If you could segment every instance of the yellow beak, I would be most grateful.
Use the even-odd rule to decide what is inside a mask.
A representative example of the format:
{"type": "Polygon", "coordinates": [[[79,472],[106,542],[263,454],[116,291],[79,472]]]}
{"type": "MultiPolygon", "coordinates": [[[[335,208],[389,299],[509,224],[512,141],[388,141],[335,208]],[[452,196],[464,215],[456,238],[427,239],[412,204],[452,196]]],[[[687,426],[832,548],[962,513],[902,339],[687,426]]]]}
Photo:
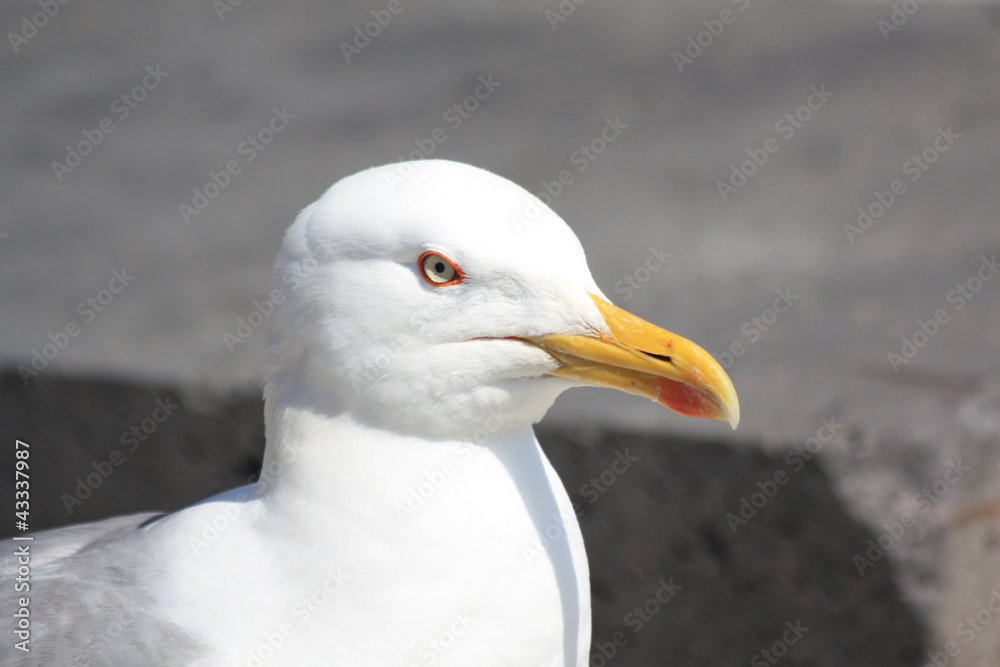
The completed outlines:
{"type": "Polygon", "coordinates": [[[527,338],[532,343],[544,349],[563,364],[552,375],[595,385],[615,388],[651,399],[683,415],[725,420],[735,429],[740,419],[740,409],[734,386],[723,368],[711,355],[698,345],[647,322],[591,294],[611,333],[611,337],[599,336],[552,334],[527,338]]]}

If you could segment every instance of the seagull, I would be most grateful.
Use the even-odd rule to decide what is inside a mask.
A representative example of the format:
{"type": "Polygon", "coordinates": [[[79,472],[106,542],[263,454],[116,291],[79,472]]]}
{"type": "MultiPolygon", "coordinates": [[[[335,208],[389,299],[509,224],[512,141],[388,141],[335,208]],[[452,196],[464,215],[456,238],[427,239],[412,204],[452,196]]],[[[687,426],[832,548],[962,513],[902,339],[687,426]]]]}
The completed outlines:
{"type": "MultiPolygon", "coordinates": [[[[581,532],[569,497],[531,430],[563,390],[583,385],[611,387],[650,399],[681,414],[739,423],[739,406],[734,387],[720,364],[701,347],[612,305],[591,276],[581,244],[564,221],[536,197],[508,180],[476,167],[444,160],[422,160],[371,168],[339,181],[297,217],[284,236],[270,287],[276,307],[269,317],[263,364],[266,446],[260,480],[169,514],[139,514],[35,533],[30,548],[30,588],[17,594],[5,585],[2,616],[18,623],[19,598],[30,598],[29,652],[12,646],[23,635],[5,633],[1,665],[394,666],[583,667],[589,664],[591,623],[589,571],[581,532]]],[[[7,553],[3,567],[5,580],[12,581],[19,563],[7,553]]]]}

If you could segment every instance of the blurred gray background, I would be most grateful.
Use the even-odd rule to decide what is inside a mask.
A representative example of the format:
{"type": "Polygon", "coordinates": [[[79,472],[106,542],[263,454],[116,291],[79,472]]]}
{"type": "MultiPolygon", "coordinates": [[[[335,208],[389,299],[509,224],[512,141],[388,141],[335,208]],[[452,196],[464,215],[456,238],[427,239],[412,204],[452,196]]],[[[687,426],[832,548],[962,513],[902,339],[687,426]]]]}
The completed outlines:
{"type": "Polygon", "coordinates": [[[952,665],[1000,665],[1000,617],[966,643],[959,625],[1000,591],[1000,218],[1000,5],[991,3],[725,1],[701,2],[466,2],[264,3],[259,0],[150,3],[99,0],[61,5],[53,17],[29,1],[0,3],[0,267],[0,363],[34,369],[23,391],[48,377],[105,377],[250,393],[259,381],[260,328],[234,348],[225,341],[263,298],[284,227],[335,180],[367,167],[421,154],[469,162],[510,178],[535,193],[553,193],[561,171],[570,177],[550,204],[579,235],[598,283],[618,305],[701,344],[726,365],[740,396],[744,420],[734,435],[722,424],[685,419],[628,395],[582,388],[563,395],[545,423],[579,423],[722,442],[736,450],[757,450],[783,470],[786,452],[813,440],[838,504],[877,541],[884,535],[893,580],[926,633],[919,639],[929,655],[956,641],[952,665]],[[116,271],[134,276],[118,294],[106,290],[116,271]],[[898,539],[891,528],[906,513],[916,519],[898,539]],[[186,219],[181,206],[208,205],[186,219]],[[220,177],[232,160],[240,173],[220,177]],[[858,225],[859,206],[873,217],[858,225]],[[668,260],[647,263],[660,248],[668,260]]]}

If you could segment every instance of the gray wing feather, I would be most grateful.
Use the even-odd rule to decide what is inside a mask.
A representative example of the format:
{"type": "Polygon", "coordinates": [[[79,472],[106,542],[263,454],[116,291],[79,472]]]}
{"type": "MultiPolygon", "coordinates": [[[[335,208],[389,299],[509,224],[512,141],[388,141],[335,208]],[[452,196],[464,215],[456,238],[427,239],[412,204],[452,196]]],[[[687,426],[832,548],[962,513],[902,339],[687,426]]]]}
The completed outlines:
{"type": "Polygon", "coordinates": [[[12,584],[4,586],[0,599],[0,612],[9,630],[2,633],[7,639],[0,646],[0,666],[109,665],[121,666],[172,665],[190,665],[205,653],[199,643],[162,615],[149,591],[149,585],[158,575],[155,554],[142,527],[159,514],[143,513],[36,533],[33,541],[9,542],[0,564],[6,582],[13,582],[19,568],[15,549],[28,543],[31,556],[30,591],[16,593],[12,584]],[[17,598],[29,596],[30,654],[14,647],[14,614],[21,608],[17,598]]]}

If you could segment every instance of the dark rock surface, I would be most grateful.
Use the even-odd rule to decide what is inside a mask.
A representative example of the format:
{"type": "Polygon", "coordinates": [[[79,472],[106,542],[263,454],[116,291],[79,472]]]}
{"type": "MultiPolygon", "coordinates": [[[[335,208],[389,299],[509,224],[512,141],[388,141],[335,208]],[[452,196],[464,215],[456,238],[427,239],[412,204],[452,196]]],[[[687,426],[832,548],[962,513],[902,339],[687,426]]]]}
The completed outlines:
{"type": "MultiPolygon", "coordinates": [[[[539,426],[538,437],[578,506],[591,567],[594,617],[592,665],[744,665],[785,636],[788,623],[806,631],[781,658],[782,665],[922,665],[924,632],[914,614],[902,601],[886,560],[859,577],[852,556],[864,552],[873,534],[846,514],[823,470],[813,460],[795,471],[784,459],[749,443],[743,446],[665,435],[642,435],[586,426],[571,427],[539,426]],[[789,476],[751,520],[733,532],[725,518],[780,470],[789,476]]],[[[247,482],[259,467],[263,450],[262,403],[255,393],[215,394],[206,390],[54,375],[38,377],[27,388],[15,372],[0,374],[0,418],[6,439],[27,441],[31,447],[32,530],[144,510],[174,510],[212,494],[247,482]],[[148,422],[158,402],[179,406],[162,423],[148,422]],[[156,429],[129,453],[132,427],[149,430],[156,429]],[[123,452],[119,466],[109,464],[112,450],[123,452]],[[77,489],[89,476],[95,488],[77,489]]],[[[6,506],[13,506],[13,447],[4,447],[0,487],[6,506]]],[[[5,523],[0,533],[10,536],[13,527],[5,523]]]]}

